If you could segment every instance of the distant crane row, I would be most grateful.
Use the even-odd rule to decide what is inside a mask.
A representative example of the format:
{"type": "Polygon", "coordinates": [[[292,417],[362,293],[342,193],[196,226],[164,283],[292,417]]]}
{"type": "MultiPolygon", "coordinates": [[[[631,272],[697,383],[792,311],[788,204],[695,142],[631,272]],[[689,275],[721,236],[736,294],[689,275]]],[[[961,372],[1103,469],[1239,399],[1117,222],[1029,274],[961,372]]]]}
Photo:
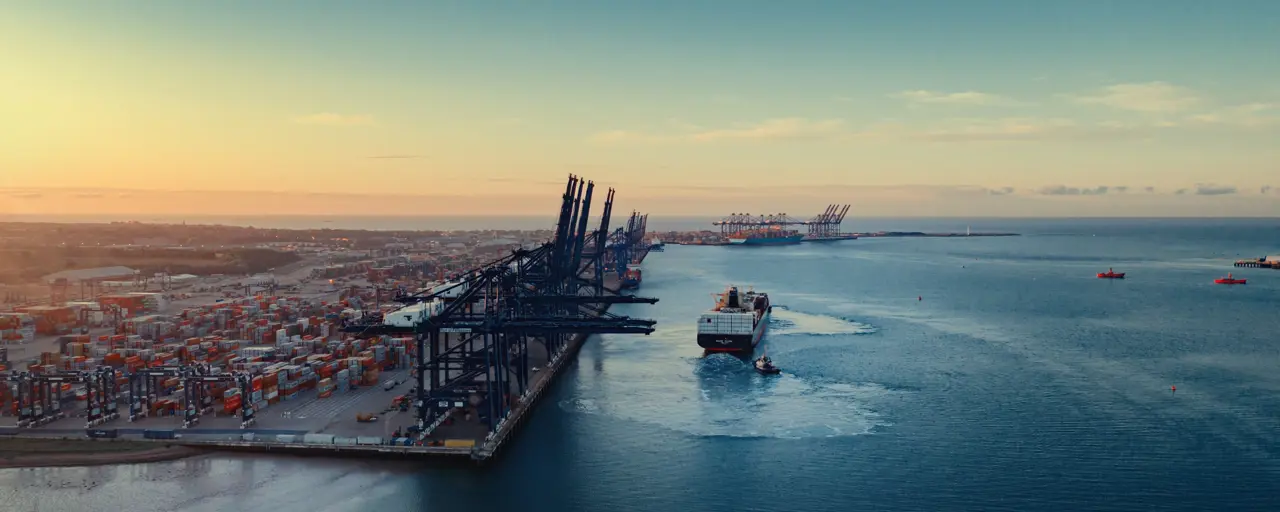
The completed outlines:
{"type": "Polygon", "coordinates": [[[712,224],[721,227],[722,234],[727,235],[764,228],[776,227],[784,229],[788,226],[807,226],[810,237],[816,238],[840,236],[840,227],[851,205],[843,205],[831,204],[820,214],[808,220],[802,220],[792,217],[785,213],[762,215],[754,215],[747,213],[735,213],[712,224]]]}

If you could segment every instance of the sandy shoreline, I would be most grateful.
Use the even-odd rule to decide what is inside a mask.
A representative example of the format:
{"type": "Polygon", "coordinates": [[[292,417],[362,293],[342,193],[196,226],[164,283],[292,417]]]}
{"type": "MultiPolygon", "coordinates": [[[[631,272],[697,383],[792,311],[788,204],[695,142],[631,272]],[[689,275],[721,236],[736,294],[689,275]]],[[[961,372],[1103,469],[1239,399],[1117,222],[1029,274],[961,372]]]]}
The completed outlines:
{"type": "Polygon", "coordinates": [[[44,439],[0,439],[0,468],[92,466],[143,463],[175,460],[202,454],[203,450],[184,446],[137,442],[100,442],[81,440],[44,439]]]}

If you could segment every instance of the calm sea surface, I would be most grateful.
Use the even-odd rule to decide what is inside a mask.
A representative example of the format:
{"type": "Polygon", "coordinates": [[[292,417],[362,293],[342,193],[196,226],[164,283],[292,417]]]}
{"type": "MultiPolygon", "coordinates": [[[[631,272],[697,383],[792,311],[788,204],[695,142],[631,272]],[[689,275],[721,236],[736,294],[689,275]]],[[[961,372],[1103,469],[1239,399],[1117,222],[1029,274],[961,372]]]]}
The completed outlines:
{"type": "MultiPolygon", "coordinates": [[[[1278,510],[1280,499],[1280,271],[1232,269],[1233,259],[1280,253],[1280,220],[1010,220],[973,222],[972,229],[1024,232],[1015,238],[881,239],[770,248],[674,247],[647,260],[642,294],[661,298],[657,305],[619,307],[617,313],[655,318],[660,330],[652,336],[608,336],[591,341],[501,461],[485,471],[437,470],[362,461],[223,456],[121,467],[0,470],[0,502],[5,510],[225,511],[229,510],[328,511],[514,510],[549,511],[1152,510],[1278,510]],[[693,339],[693,319],[727,283],[756,286],[779,303],[766,350],[785,371],[780,377],[762,377],[729,355],[703,358],[693,339]],[[1246,286],[1212,285],[1213,279],[1230,272],[1250,280],[1246,286]],[[1110,267],[1129,273],[1124,281],[1098,280],[1093,275],[1110,267]]],[[[966,220],[861,220],[849,230],[965,230],[966,220]]]]}

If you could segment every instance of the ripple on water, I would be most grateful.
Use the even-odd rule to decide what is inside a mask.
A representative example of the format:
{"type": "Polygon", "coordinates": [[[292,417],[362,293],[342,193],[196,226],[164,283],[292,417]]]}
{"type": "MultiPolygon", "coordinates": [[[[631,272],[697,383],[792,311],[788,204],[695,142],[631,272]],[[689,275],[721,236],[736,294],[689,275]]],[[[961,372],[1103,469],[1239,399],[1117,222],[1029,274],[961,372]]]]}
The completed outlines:
{"type": "Polygon", "coordinates": [[[810,381],[789,373],[768,377],[756,374],[746,362],[729,356],[719,355],[693,360],[693,373],[674,378],[667,376],[611,376],[608,382],[597,383],[600,387],[583,391],[582,396],[560,402],[560,408],[570,412],[604,416],[650,424],[700,437],[718,437],[796,439],[863,435],[889,423],[869,405],[876,399],[892,393],[902,393],[877,384],[864,384],[810,381]]]}
{"type": "Polygon", "coordinates": [[[873,326],[837,316],[812,314],[793,310],[780,306],[776,306],[771,316],[770,329],[772,335],[813,335],[820,336],[853,335],[872,334],[878,330],[873,326]]]}

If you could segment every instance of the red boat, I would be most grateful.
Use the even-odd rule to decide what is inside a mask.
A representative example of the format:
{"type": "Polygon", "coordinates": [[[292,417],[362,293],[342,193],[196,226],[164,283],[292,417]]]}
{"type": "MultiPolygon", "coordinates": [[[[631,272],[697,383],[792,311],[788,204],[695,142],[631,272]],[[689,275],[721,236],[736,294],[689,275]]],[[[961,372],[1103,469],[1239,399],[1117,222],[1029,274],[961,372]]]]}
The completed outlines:
{"type": "Polygon", "coordinates": [[[1247,279],[1236,279],[1231,276],[1233,275],[1229,273],[1227,277],[1217,279],[1213,282],[1216,284],[1246,284],[1247,279]]]}
{"type": "Polygon", "coordinates": [[[1125,277],[1125,273],[1115,273],[1110,267],[1107,272],[1103,273],[1098,273],[1097,278],[1116,279],[1122,279],[1125,277]]]}

